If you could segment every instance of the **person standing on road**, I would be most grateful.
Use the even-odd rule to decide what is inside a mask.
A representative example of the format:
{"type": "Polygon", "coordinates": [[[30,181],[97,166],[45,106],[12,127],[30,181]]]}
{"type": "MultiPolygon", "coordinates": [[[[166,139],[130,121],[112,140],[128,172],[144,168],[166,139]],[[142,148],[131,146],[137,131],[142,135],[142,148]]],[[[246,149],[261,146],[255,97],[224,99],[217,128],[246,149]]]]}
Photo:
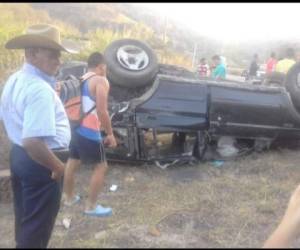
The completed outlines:
{"type": "Polygon", "coordinates": [[[275,67],[277,62],[275,52],[272,52],[269,59],[268,60],[266,64],[266,74],[269,74],[275,71],[275,67]]]}
{"type": "Polygon", "coordinates": [[[198,66],[198,71],[199,77],[208,77],[209,75],[209,66],[206,61],[206,58],[201,58],[200,63],[198,66]]]}
{"type": "Polygon", "coordinates": [[[219,55],[216,55],[212,57],[213,63],[215,67],[213,71],[212,72],[211,77],[216,80],[225,79],[226,77],[226,69],[224,64],[223,64],[221,59],[219,55]]]}
{"type": "Polygon", "coordinates": [[[259,68],[258,61],[258,55],[256,54],[254,54],[253,59],[250,65],[249,72],[249,78],[252,79],[256,77],[257,76],[257,72],[259,68]]]}
{"type": "Polygon", "coordinates": [[[104,183],[105,174],[108,168],[105,155],[104,144],[110,147],[116,147],[116,141],[113,132],[109,115],[107,108],[107,102],[109,91],[109,84],[106,75],[106,65],[102,53],[95,52],[90,55],[88,59],[88,72],[81,78],[86,79],[83,83],[82,102],[83,112],[87,112],[94,107],[96,108],[86,116],[79,127],[72,131],[72,137],[70,145],[70,157],[67,163],[64,179],[65,206],[71,206],[80,200],[80,196],[74,194],[74,174],[76,169],[80,166],[81,162],[88,164],[92,164],[94,168],[90,181],[88,196],[84,213],[93,216],[108,216],[112,214],[112,208],[97,205],[97,199],[104,183]],[[101,135],[100,129],[104,131],[107,135],[104,139],[101,135]]]}
{"type": "Polygon", "coordinates": [[[226,57],[222,56],[220,56],[221,61],[225,68],[226,70],[227,68],[227,62],[226,57]]]}
{"type": "Polygon", "coordinates": [[[278,72],[285,74],[287,74],[287,73],[292,66],[296,63],[295,58],[295,54],[294,49],[290,48],[289,47],[286,51],[285,57],[281,60],[278,61],[275,68],[275,71],[278,72]]]}
{"type": "Polygon", "coordinates": [[[60,39],[60,33],[56,27],[44,24],[39,24],[28,27],[26,34],[18,36],[8,41],[5,47],[9,49],[25,49],[25,62],[21,70],[11,75],[5,85],[2,93],[0,107],[5,130],[12,144],[10,152],[10,164],[12,188],[14,200],[15,228],[16,248],[46,248],[49,241],[60,205],[62,176],[64,172],[64,163],[55,155],[55,151],[64,148],[68,148],[70,140],[70,128],[68,119],[62,103],[54,90],[55,78],[60,62],[61,51],[75,53],[76,51],[66,47],[60,39]]]}

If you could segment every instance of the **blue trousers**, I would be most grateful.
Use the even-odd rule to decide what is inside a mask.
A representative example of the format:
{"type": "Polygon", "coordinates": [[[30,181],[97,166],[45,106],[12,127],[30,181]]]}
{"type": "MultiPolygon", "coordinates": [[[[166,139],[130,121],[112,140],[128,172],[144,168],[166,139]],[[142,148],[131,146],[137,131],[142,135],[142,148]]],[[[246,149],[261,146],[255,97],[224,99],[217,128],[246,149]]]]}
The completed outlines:
{"type": "Polygon", "coordinates": [[[23,148],[17,145],[13,145],[10,154],[11,176],[14,201],[15,225],[15,232],[16,248],[46,248],[48,244],[55,222],[55,220],[59,210],[61,197],[62,183],[55,180],[51,179],[51,171],[45,167],[37,163],[31,159],[23,148]]]}

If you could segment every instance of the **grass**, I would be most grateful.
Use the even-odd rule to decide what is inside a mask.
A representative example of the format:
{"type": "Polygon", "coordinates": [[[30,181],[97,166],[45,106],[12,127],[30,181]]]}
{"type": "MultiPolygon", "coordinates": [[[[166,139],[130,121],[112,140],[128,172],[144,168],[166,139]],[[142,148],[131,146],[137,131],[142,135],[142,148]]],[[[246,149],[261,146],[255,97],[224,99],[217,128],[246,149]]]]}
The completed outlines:
{"type": "MultiPolygon", "coordinates": [[[[128,169],[132,175],[137,177],[134,182],[126,185],[126,194],[121,195],[110,199],[110,204],[115,208],[116,214],[107,220],[110,229],[106,243],[104,241],[96,243],[92,236],[77,245],[81,247],[90,246],[111,246],[109,242],[115,242],[119,247],[122,242],[132,247],[146,247],[147,244],[134,237],[134,235],[141,235],[143,239],[147,238],[151,246],[157,247],[156,243],[151,241],[151,237],[148,233],[148,229],[155,226],[160,230],[161,234],[158,241],[160,246],[172,247],[181,246],[188,246],[188,242],[183,243],[175,242],[180,239],[178,232],[185,235],[187,241],[198,237],[197,230],[208,245],[202,245],[198,241],[200,247],[247,247],[251,246],[259,247],[274,227],[282,214],[291,191],[296,185],[299,174],[296,168],[290,168],[290,174],[285,168],[286,163],[280,161],[280,155],[272,154],[262,154],[262,159],[242,160],[232,164],[228,163],[227,169],[218,172],[210,166],[206,165],[199,167],[198,171],[208,172],[214,172],[214,176],[210,177],[206,180],[174,183],[168,175],[168,170],[162,173],[156,169],[149,170],[136,168],[128,169]],[[193,222],[206,221],[206,225],[211,225],[205,230],[201,228],[205,223],[199,227],[194,228],[194,235],[188,236],[188,224],[183,220],[190,217],[193,222]],[[283,178],[275,184],[272,178],[278,179],[287,175],[295,177],[287,179],[283,178]],[[166,240],[166,236],[175,238],[173,243],[166,240]],[[149,179],[148,171],[153,171],[156,175],[151,174],[149,179]],[[252,174],[251,170],[256,169],[256,174],[252,174]],[[239,166],[239,174],[234,173],[239,166]],[[275,172],[275,177],[269,174],[275,172]],[[147,179],[145,183],[142,178],[147,179]],[[257,229],[261,228],[259,234],[257,229]],[[165,240],[160,242],[161,238],[165,240]]],[[[287,165],[294,166],[289,161],[287,165]]]]}
{"type": "MultiPolygon", "coordinates": [[[[5,130],[3,126],[1,120],[0,123],[0,157],[0,166],[3,166],[7,167],[8,165],[9,157],[9,153],[10,143],[5,134],[5,130]]],[[[0,168],[1,170],[1,167],[0,168]]]]}
{"type": "MultiPolygon", "coordinates": [[[[49,247],[76,247],[80,248],[121,247],[232,247],[260,247],[278,223],[285,209],[291,193],[298,184],[300,175],[298,164],[300,156],[297,151],[284,150],[284,152],[274,151],[263,153],[259,155],[254,154],[239,160],[225,163],[221,169],[214,167],[208,163],[190,167],[186,166],[170,168],[164,171],[154,166],[111,165],[106,180],[106,185],[102,193],[99,197],[99,203],[113,207],[113,216],[106,218],[92,218],[82,215],[83,202],[71,209],[62,206],[58,217],[56,226],[49,247]],[[66,217],[72,217],[71,227],[68,231],[58,224],[66,217]],[[194,175],[189,179],[181,179],[177,175],[186,171],[194,171],[194,175]],[[108,187],[113,184],[118,184],[117,192],[109,192],[108,187]],[[158,232],[157,236],[153,235],[148,231],[154,227],[158,232]]],[[[0,244],[1,247],[12,246],[13,238],[13,215],[6,213],[0,223],[1,234],[11,237],[0,244]]],[[[85,200],[87,193],[87,184],[92,170],[82,168],[77,175],[77,189],[85,200]]]]}

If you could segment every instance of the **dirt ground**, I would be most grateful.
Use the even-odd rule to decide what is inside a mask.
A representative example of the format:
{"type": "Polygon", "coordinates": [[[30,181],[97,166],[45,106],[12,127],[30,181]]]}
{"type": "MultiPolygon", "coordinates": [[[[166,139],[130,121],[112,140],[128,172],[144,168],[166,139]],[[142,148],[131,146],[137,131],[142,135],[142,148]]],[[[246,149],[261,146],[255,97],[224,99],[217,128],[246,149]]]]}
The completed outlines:
{"type": "MultiPolygon", "coordinates": [[[[99,198],[100,204],[113,207],[113,215],[105,218],[88,217],[82,213],[87,191],[87,185],[91,170],[86,168],[81,168],[77,175],[77,190],[82,197],[82,202],[71,208],[66,207],[62,204],[49,247],[88,248],[166,248],[217,248],[221,247],[232,248],[261,247],[263,243],[276,226],[284,212],[286,205],[291,193],[300,181],[300,157],[299,150],[278,150],[261,153],[255,153],[234,161],[226,161],[220,168],[209,162],[191,166],[184,166],[170,167],[164,170],[152,165],[145,165],[139,166],[112,164],[108,172],[104,189],[99,198]],[[71,220],[70,228],[66,229],[61,222],[66,218],[71,220]],[[108,190],[113,183],[119,186],[115,193],[108,190]]],[[[13,223],[14,219],[11,204],[0,204],[0,247],[14,247],[13,223]]],[[[293,246],[299,245],[299,240],[293,246]]]]}

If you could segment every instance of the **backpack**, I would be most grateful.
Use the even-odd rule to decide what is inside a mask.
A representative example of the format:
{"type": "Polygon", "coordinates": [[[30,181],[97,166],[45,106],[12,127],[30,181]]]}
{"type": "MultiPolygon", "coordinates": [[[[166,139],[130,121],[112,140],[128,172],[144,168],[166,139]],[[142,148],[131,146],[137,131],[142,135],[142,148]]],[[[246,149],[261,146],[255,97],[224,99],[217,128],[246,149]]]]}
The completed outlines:
{"type": "Polygon", "coordinates": [[[63,104],[69,120],[71,128],[71,130],[73,130],[80,126],[82,120],[96,108],[96,104],[89,110],[85,113],[83,112],[82,103],[82,92],[83,82],[87,80],[96,75],[97,74],[92,73],[85,78],[77,78],[73,75],[69,75],[64,81],[60,82],[60,91],[59,95],[61,100],[63,104]]]}

